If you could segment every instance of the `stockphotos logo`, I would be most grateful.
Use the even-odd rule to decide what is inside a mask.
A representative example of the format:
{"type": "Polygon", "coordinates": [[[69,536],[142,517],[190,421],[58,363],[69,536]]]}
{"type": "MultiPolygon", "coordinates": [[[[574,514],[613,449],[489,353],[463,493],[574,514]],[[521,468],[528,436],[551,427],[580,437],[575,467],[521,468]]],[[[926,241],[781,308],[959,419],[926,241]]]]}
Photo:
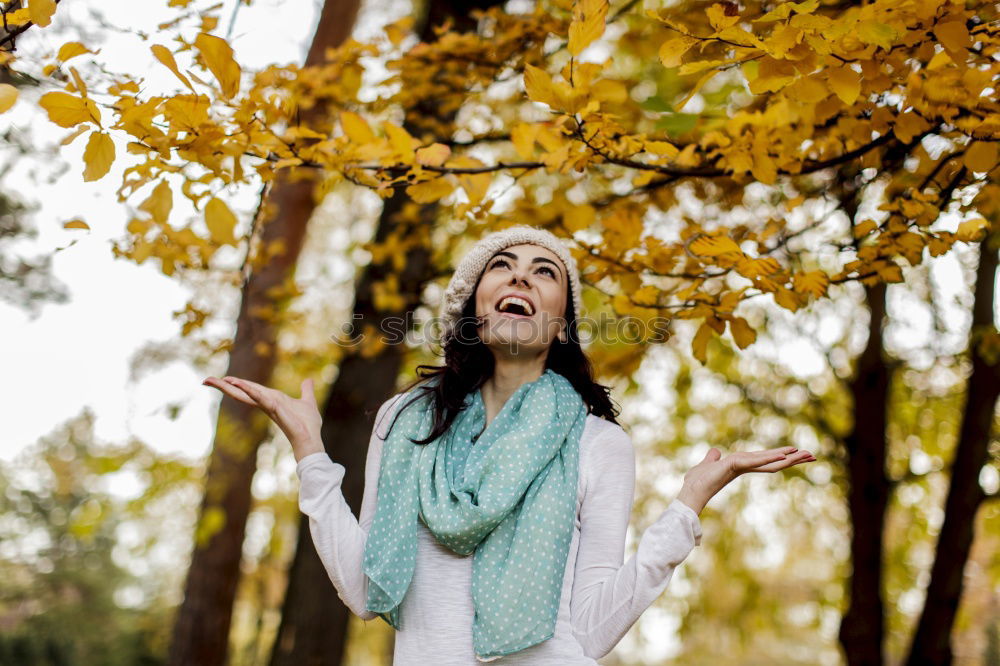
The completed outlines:
{"type": "MultiPolygon", "coordinates": [[[[353,313],[352,321],[343,323],[339,332],[329,336],[338,346],[350,348],[364,344],[373,336],[379,337],[382,345],[406,344],[414,348],[425,344],[443,345],[446,319],[442,317],[432,317],[423,321],[417,320],[411,310],[403,316],[390,316],[375,320],[353,313]]],[[[629,315],[616,317],[603,312],[596,318],[587,316],[576,318],[576,331],[568,331],[568,338],[583,346],[596,342],[607,344],[663,343],[669,339],[672,319],[660,316],[642,318],[629,315]]],[[[504,321],[493,319],[489,326],[484,326],[481,318],[463,317],[457,321],[455,331],[457,344],[490,343],[494,336],[499,334],[500,326],[505,326],[503,338],[513,344],[518,340],[530,340],[550,344],[555,341],[566,322],[563,317],[552,317],[544,312],[529,318],[514,318],[504,321]]]]}

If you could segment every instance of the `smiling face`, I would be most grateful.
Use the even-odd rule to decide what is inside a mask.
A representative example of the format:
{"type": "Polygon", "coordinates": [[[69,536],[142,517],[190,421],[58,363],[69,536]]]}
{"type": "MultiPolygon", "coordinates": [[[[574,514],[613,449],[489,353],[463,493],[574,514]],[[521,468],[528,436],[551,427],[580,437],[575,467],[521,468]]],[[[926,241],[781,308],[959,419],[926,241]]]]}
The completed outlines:
{"type": "Polygon", "coordinates": [[[565,267],[556,254],[549,249],[528,243],[508,247],[498,252],[487,262],[476,291],[476,315],[485,318],[479,330],[481,339],[488,347],[523,353],[540,352],[546,350],[566,326],[568,278],[565,267]]]}

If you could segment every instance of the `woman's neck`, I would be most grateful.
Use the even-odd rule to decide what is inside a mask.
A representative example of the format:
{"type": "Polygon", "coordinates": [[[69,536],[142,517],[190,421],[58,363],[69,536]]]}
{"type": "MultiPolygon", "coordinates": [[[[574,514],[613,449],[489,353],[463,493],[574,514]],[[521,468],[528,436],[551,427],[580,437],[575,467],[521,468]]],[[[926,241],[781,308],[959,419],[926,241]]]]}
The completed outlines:
{"type": "Polygon", "coordinates": [[[545,355],[530,360],[511,362],[497,362],[491,377],[487,379],[480,389],[486,413],[486,426],[500,412],[503,406],[513,393],[521,386],[526,383],[537,380],[543,373],[545,369],[545,355]]]}

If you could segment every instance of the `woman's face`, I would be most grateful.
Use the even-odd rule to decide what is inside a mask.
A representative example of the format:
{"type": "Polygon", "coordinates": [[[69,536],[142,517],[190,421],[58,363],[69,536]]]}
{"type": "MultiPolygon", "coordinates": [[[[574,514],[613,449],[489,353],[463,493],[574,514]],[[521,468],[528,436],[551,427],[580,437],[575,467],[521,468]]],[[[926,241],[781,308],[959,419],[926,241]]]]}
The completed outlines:
{"type": "Polygon", "coordinates": [[[476,291],[476,315],[485,318],[479,329],[480,337],[486,345],[512,353],[540,352],[548,349],[566,325],[568,276],[562,262],[554,252],[541,246],[526,243],[508,247],[498,252],[487,262],[476,291]],[[507,300],[508,295],[521,299],[512,302],[507,300]]]}

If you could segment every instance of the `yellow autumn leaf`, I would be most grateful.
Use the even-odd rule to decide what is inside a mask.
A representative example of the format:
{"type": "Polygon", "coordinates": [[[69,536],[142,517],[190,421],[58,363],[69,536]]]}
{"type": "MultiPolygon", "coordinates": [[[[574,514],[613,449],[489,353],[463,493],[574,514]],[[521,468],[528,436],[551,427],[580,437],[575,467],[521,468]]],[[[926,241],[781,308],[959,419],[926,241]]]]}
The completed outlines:
{"type": "Polygon", "coordinates": [[[876,229],[878,225],[874,220],[866,219],[854,227],[852,231],[854,238],[861,238],[867,235],[876,229]]]}
{"type": "Polygon", "coordinates": [[[629,90],[623,82],[611,79],[601,79],[590,86],[590,98],[602,102],[608,102],[614,104],[620,104],[626,102],[629,96],[629,90]]]}
{"type": "Polygon", "coordinates": [[[431,203],[437,201],[451,193],[454,189],[454,184],[445,177],[441,177],[421,183],[408,186],[406,189],[407,194],[417,203],[431,203]]]}
{"type": "Polygon", "coordinates": [[[28,7],[30,19],[36,25],[42,27],[47,27],[51,22],[51,18],[56,10],[56,4],[55,0],[30,0],[28,7]]]}
{"type": "Polygon", "coordinates": [[[19,93],[16,87],[9,84],[4,83],[0,85],[0,113],[4,113],[12,108],[18,98],[19,93]]]}
{"type": "Polygon", "coordinates": [[[194,92],[194,89],[189,79],[181,73],[172,52],[164,46],[158,44],[154,44],[149,48],[156,59],[169,69],[183,84],[194,92]]]}
{"type": "Polygon", "coordinates": [[[747,257],[743,257],[736,263],[736,269],[739,274],[750,279],[754,279],[774,274],[781,270],[780,263],[772,257],[755,258],[747,257]]]}
{"type": "Polygon", "coordinates": [[[447,145],[439,143],[434,144],[418,149],[415,154],[417,163],[427,166],[442,166],[451,154],[451,149],[447,145]]]}
{"type": "Polygon", "coordinates": [[[965,20],[955,20],[937,24],[933,29],[933,33],[941,44],[946,50],[951,52],[960,53],[973,44],[965,20]]]}
{"type": "Polygon", "coordinates": [[[234,59],[232,49],[225,40],[203,32],[195,38],[195,45],[204,60],[207,67],[216,78],[220,85],[223,97],[230,99],[239,92],[240,86],[241,69],[234,59]]]}
{"type": "Polygon", "coordinates": [[[810,294],[816,299],[823,297],[826,293],[829,283],[829,277],[822,269],[793,274],[793,288],[795,292],[806,294],[810,294]]]}
{"type": "Polygon", "coordinates": [[[525,160],[529,160],[533,157],[535,140],[539,131],[539,126],[534,124],[521,123],[512,127],[511,134],[511,140],[518,155],[525,160]]]}
{"type": "Polygon", "coordinates": [[[575,0],[573,7],[573,18],[569,28],[568,50],[571,55],[577,56],[588,46],[602,35],[605,29],[605,23],[609,5],[608,0],[575,0]]]}
{"type": "Polygon", "coordinates": [[[671,68],[680,66],[683,55],[699,40],[695,38],[683,35],[666,40],[661,46],[659,50],[659,58],[662,64],[666,67],[671,68]]]}
{"type": "Polygon", "coordinates": [[[83,154],[83,160],[85,164],[83,175],[84,182],[97,180],[107,174],[115,158],[115,146],[110,136],[105,133],[96,131],[91,134],[83,154]]]}
{"type": "Polygon", "coordinates": [[[167,222],[173,203],[172,191],[168,183],[164,180],[160,180],[157,184],[150,196],[139,205],[139,209],[149,213],[154,221],[163,224],[167,222]]]}
{"type": "Polygon", "coordinates": [[[856,35],[860,41],[866,44],[874,44],[888,51],[898,36],[896,30],[891,26],[872,20],[868,20],[859,22],[856,31],[856,35]]]}
{"type": "Polygon", "coordinates": [[[730,327],[730,331],[734,340],[740,349],[745,349],[756,340],[757,333],[744,318],[735,316],[729,321],[730,327]]]}
{"type": "Polygon", "coordinates": [[[751,171],[755,178],[762,183],[771,185],[775,183],[777,178],[777,166],[771,156],[770,153],[769,136],[764,132],[760,132],[755,136],[751,152],[753,160],[751,171]]]}
{"type": "Polygon", "coordinates": [[[86,53],[97,53],[89,49],[81,43],[76,41],[71,41],[62,45],[59,50],[56,57],[60,62],[64,62],[70,59],[86,53]]]}
{"type": "Polygon", "coordinates": [[[692,253],[699,255],[716,256],[731,252],[742,254],[741,250],[734,240],[726,236],[712,236],[702,235],[691,243],[689,247],[692,253]]]}
{"type": "Polygon", "coordinates": [[[643,147],[645,151],[653,154],[666,157],[672,159],[677,157],[680,151],[677,147],[670,143],[665,141],[650,140],[643,143],[643,147]]]}
{"type": "Polygon", "coordinates": [[[558,108],[558,98],[555,92],[553,83],[549,74],[543,70],[529,64],[525,66],[524,77],[524,84],[528,98],[533,101],[546,104],[553,108],[558,108]]]}
{"type": "Polygon", "coordinates": [[[414,160],[416,150],[420,142],[409,134],[405,129],[390,122],[384,122],[383,127],[389,140],[389,144],[393,149],[400,160],[407,164],[412,164],[414,160]]]}
{"type": "Polygon", "coordinates": [[[236,239],[233,233],[238,219],[226,203],[217,197],[212,197],[205,206],[205,220],[213,241],[219,244],[225,244],[236,245],[236,239]]]}
{"type": "Polygon", "coordinates": [[[718,33],[736,24],[740,19],[735,3],[729,2],[724,3],[716,3],[709,7],[706,13],[710,23],[718,33]]]}
{"type": "Polygon", "coordinates": [[[340,111],[340,121],[343,132],[352,142],[361,145],[371,142],[375,139],[375,135],[368,124],[363,117],[355,113],[347,111],[340,111]]]}
{"type": "Polygon", "coordinates": [[[987,172],[995,168],[998,162],[998,146],[995,142],[976,141],[967,148],[963,157],[963,161],[965,165],[970,171],[977,172],[987,172]]]}
{"type": "MultiPolygon", "coordinates": [[[[465,173],[456,175],[458,183],[465,192],[471,205],[478,205],[485,197],[493,180],[493,175],[487,171],[482,173],[465,173]]],[[[445,166],[456,168],[479,168],[485,166],[481,160],[465,155],[460,155],[446,161],[445,166]]]]}
{"type": "Polygon", "coordinates": [[[587,204],[582,205],[574,205],[567,208],[563,215],[563,224],[571,231],[577,231],[588,228],[592,225],[596,218],[596,212],[593,206],[587,204]]]}
{"type": "Polygon", "coordinates": [[[95,103],[91,100],[60,91],[54,91],[42,95],[38,104],[47,111],[51,121],[63,127],[69,128],[85,122],[94,122],[100,125],[100,112],[95,103]]]}
{"type": "Polygon", "coordinates": [[[848,67],[835,67],[826,70],[827,80],[834,92],[844,103],[849,105],[854,103],[860,93],[861,85],[861,79],[859,73],[848,67]]]}
{"type": "Polygon", "coordinates": [[[90,229],[89,225],[84,221],[78,218],[65,222],[62,226],[66,229],[90,229]]]}
{"type": "Polygon", "coordinates": [[[720,71],[717,69],[711,69],[704,74],[702,76],[688,92],[688,94],[676,105],[675,109],[679,111],[696,95],[707,82],[720,71]]]}
{"type": "Polygon", "coordinates": [[[980,240],[985,231],[989,229],[989,224],[987,220],[983,218],[976,218],[960,223],[956,232],[956,238],[961,241],[967,242],[971,242],[980,240]]]}
{"type": "Polygon", "coordinates": [[[707,345],[712,335],[712,328],[706,323],[702,323],[698,329],[692,341],[692,352],[695,358],[703,364],[707,362],[707,345]]]}

